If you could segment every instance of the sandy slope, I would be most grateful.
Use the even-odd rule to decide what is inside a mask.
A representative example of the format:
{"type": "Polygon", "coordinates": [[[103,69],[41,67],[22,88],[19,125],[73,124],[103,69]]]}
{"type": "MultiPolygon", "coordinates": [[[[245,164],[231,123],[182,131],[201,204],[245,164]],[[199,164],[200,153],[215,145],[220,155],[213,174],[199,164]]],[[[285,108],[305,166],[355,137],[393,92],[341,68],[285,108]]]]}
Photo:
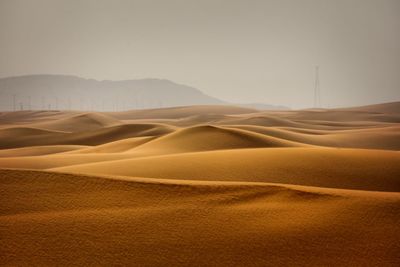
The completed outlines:
{"type": "Polygon", "coordinates": [[[123,265],[156,266],[399,266],[400,172],[400,102],[362,107],[330,110],[265,111],[227,106],[200,106],[107,113],[43,111],[2,112],[0,116],[0,265],[17,266],[123,265]]]}
{"type": "Polygon", "coordinates": [[[353,189],[392,191],[400,191],[400,153],[388,151],[320,148],[264,148],[262,149],[249,149],[227,150],[197,153],[191,153],[132,159],[119,160],[57,168],[52,170],[64,172],[116,175],[192,180],[267,182],[353,189]]]}
{"type": "Polygon", "coordinates": [[[0,157],[0,168],[11,168],[34,169],[44,169],[60,167],[80,164],[85,163],[90,163],[106,161],[112,161],[122,159],[128,159],[133,157],[129,154],[123,153],[77,153],[72,154],[68,153],[57,153],[53,154],[40,156],[10,157],[0,157]]]}
{"type": "Polygon", "coordinates": [[[396,123],[400,122],[400,113],[383,113],[376,111],[371,111],[359,109],[340,109],[336,110],[311,110],[295,111],[288,113],[286,113],[283,117],[290,120],[301,121],[311,121],[322,122],[322,121],[346,125],[350,126],[355,123],[368,125],[368,122],[383,123],[396,123]]]}
{"type": "Polygon", "coordinates": [[[63,131],[68,132],[79,132],[88,131],[119,125],[122,123],[118,120],[106,115],[98,113],[83,113],[85,114],[80,114],[65,118],[54,121],[38,123],[33,125],[34,127],[39,128],[51,130],[63,131]]]}
{"type": "Polygon", "coordinates": [[[137,147],[154,139],[156,137],[150,136],[147,136],[143,137],[138,137],[126,138],[121,140],[105,143],[105,144],[87,148],[88,149],[81,149],[77,151],[72,151],[68,153],[70,154],[75,154],[98,153],[113,153],[126,152],[131,150],[137,147]]]}
{"type": "Polygon", "coordinates": [[[333,131],[319,130],[311,130],[291,127],[289,128],[266,127],[253,125],[231,125],[230,128],[242,129],[282,139],[300,143],[320,146],[335,147],[358,148],[377,149],[396,150],[400,150],[400,126],[393,126],[374,128],[333,131]]]}
{"type": "Polygon", "coordinates": [[[385,103],[370,105],[358,107],[345,108],[344,110],[355,111],[361,111],[374,113],[387,114],[393,114],[400,115],[400,102],[388,102],[390,103],[385,103]]]}
{"type": "Polygon", "coordinates": [[[230,149],[238,149],[256,147],[300,147],[305,145],[260,134],[238,129],[230,129],[207,125],[200,125],[202,126],[189,127],[163,136],[129,151],[145,156],[149,156],[180,153],[230,149]]]}
{"type": "Polygon", "coordinates": [[[174,126],[150,123],[146,124],[125,124],[97,129],[97,130],[73,132],[72,133],[26,127],[16,127],[0,129],[0,140],[5,140],[0,142],[0,149],[14,148],[30,146],[59,145],[99,145],[127,138],[149,136],[160,136],[171,132],[175,130],[174,126]]]}
{"type": "Polygon", "coordinates": [[[9,200],[0,203],[0,264],[24,266],[84,265],[189,266],[388,266],[398,266],[400,205],[400,195],[391,193],[364,192],[267,184],[246,184],[162,181],[136,178],[129,180],[12,170],[0,171],[0,188],[2,196],[9,200]]]}
{"type": "Polygon", "coordinates": [[[79,114],[78,112],[70,111],[18,111],[14,112],[0,112],[0,127],[7,125],[20,125],[38,123],[45,122],[49,122],[58,120],[73,116],[75,114],[79,114]]]}
{"type": "Polygon", "coordinates": [[[43,146],[25,147],[13,149],[6,149],[0,150],[0,157],[16,157],[35,156],[39,156],[44,155],[61,153],[74,151],[79,150],[85,150],[85,148],[89,148],[87,146],[71,145],[55,145],[53,146],[43,146]]]}

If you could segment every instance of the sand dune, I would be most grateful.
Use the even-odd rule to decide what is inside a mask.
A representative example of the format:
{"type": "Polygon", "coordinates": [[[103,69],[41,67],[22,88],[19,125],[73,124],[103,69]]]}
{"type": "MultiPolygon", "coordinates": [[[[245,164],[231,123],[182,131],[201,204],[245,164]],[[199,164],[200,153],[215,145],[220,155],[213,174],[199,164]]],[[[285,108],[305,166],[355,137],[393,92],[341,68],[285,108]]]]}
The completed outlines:
{"type": "MultiPolygon", "coordinates": [[[[331,134],[325,135],[326,139],[331,139],[329,146],[349,147],[356,148],[368,148],[377,149],[396,150],[400,150],[400,126],[394,126],[392,127],[388,127],[368,129],[353,130],[349,131],[337,132],[331,134]]],[[[324,139],[321,136],[316,138],[324,139]]]]}
{"type": "Polygon", "coordinates": [[[98,145],[119,140],[126,138],[146,136],[157,136],[169,133],[175,130],[175,127],[161,124],[125,124],[115,126],[102,128],[90,131],[71,133],[32,128],[27,128],[17,127],[4,129],[0,129],[0,140],[7,140],[7,142],[0,142],[0,148],[15,148],[29,146],[60,145],[98,145]]]}
{"type": "Polygon", "coordinates": [[[346,108],[343,110],[355,111],[353,110],[359,111],[372,112],[376,113],[395,114],[400,115],[400,102],[389,102],[391,103],[386,103],[376,104],[364,106],[356,107],[346,108]]]}
{"type": "Polygon", "coordinates": [[[191,152],[198,151],[203,151],[227,149],[233,149],[259,147],[299,147],[304,145],[299,143],[283,140],[277,138],[264,136],[259,134],[243,130],[235,129],[228,129],[221,127],[206,125],[202,125],[179,130],[151,141],[136,148],[130,151],[144,156],[170,154],[191,152]]]}
{"type": "Polygon", "coordinates": [[[398,265],[399,237],[398,225],[400,210],[400,194],[325,189],[267,184],[198,183],[136,179],[127,180],[26,171],[1,170],[0,189],[3,197],[9,200],[0,203],[0,265],[27,265],[102,265],[173,266],[237,266],[305,266],[311,264],[317,266],[367,266],[394,266],[398,265]]]}
{"type": "Polygon", "coordinates": [[[295,120],[299,121],[303,120],[308,121],[320,121],[343,124],[350,123],[350,125],[355,122],[367,124],[368,122],[381,123],[396,123],[400,122],[400,118],[397,114],[393,114],[370,112],[356,109],[354,110],[307,110],[295,112],[287,113],[284,117],[291,120],[295,120]]]}
{"type": "Polygon", "coordinates": [[[179,126],[192,126],[200,124],[216,124],[219,122],[227,120],[235,117],[231,116],[231,115],[211,114],[204,114],[200,115],[196,115],[185,117],[181,119],[177,119],[173,121],[169,121],[169,123],[179,126]]]}
{"type": "Polygon", "coordinates": [[[282,139],[306,144],[331,147],[354,148],[379,149],[394,150],[400,150],[400,127],[398,126],[349,130],[333,131],[309,130],[298,128],[284,128],[268,127],[249,125],[230,125],[229,127],[247,130],[282,139]]]}
{"type": "Polygon", "coordinates": [[[53,121],[64,118],[69,117],[74,114],[77,114],[77,112],[71,111],[18,111],[14,112],[0,112],[0,126],[9,125],[20,125],[36,123],[53,121]]]}
{"type": "Polygon", "coordinates": [[[12,149],[6,149],[0,150],[0,157],[15,157],[36,156],[60,153],[81,150],[89,147],[85,146],[71,145],[55,145],[53,146],[43,146],[27,147],[12,149]]]}
{"type": "Polygon", "coordinates": [[[313,111],[311,115],[299,116],[299,114],[310,112],[300,112],[296,113],[296,116],[277,116],[274,114],[263,113],[237,116],[236,118],[228,118],[215,122],[215,124],[224,125],[252,125],[272,127],[286,127],[321,130],[332,130],[355,129],[375,127],[379,126],[381,127],[395,125],[391,122],[400,122],[400,119],[392,119],[392,121],[388,122],[384,120],[380,121],[376,121],[372,120],[368,121],[360,121],[356,120],[352,121],[345,121],[341,120],[337,121],[328,119],[322,120],[320,117],[314,115],[319,113],[313,111]],[[312,118],[313,114],[316,118],[312,118]]]}
{"type": "Polygon", "coordinates": [[[376,150],[338,149],[326,148],[263,148],[257,149],[225,150],[199,153],[191,153],[144,158],[122,160],[92,164],[77,165],[52,169],[54,171],[96,174],[121,175],[125,176],[193,180],[234,181],[280,183],[350,189],[355,189],[385,191],[400,191],[400,154],[395,152],[376,150]]]}
{"type": "Polygon", "coordinates": [[[227,119],[219,123],[222,124],[228,124],[249,125],[270,126],[277,126],[298,127],[302,127],[304,128],[308,126],[299,123],[269,115],[262,115],[264,116],[256,115],[252,115],[250,116],[244,116],[235,118],[227,119]]]}
{"type": "Polygon", "coordinates": [[[127,124],[110,127],[102,128],[94,131],[75,133],[69,134],[64,141],[70,144],[94,145],[98,145],[123,139],[128,138],[134,137],[157,136],[163,135],[171,132],[175,130],[175,127],[161,124],[150,124],[127,124]]]}
{"type": "Polygon", "coordinates": [[[115,153],[126,152],[131,150],[137,147],[154,139],[154,137],[152,136],[148,136],[144,137],[138,137],[128,138],[112,142],[107,143],[105,144],[78,150],[79,151],[74,151],[67,153],[70,154],[75,154],[98,153],[115,153]]]}
{"type": "Polygon", "coordinates": [[[0,129],[0,149],[14,148],[40,145],[63,144],[62,141],[65,134],[64,132],[47,130],[34,128],[24,127],[14,127],[12,128],[0,129]],[[51,139],[55,140],[55,142],[50,142],[51,139]]]}
{"type": "Polygon", "coordinates": [[[112,161],[122,159],[128,159],[133,157],[129,154],[119,153],[92,153],[82,154],[74,153],[76,154],[62,153],[57,153],[53,154],[40,156],[9,157],[0,157],[0,168],[10,168],[33,169],[37,169],[42,170],[46,169],[80,164],[97,162],[108,161],[112,161]]]}
{"type": "Polygon", "coordinates": [[[44,122],[34,125],[34,127],[45,129],[61,131],[70,132],[80,132],[89,131],[106,127],[116,126],[122,123],[118,120],[106,115],[98,113],[83,113],[85,114],[74,115],[74,116],[61,119],[54,121],[44,122]]]}
{"type": "Polygon", "coordinates": [[[5,200],[0,202],[0,265],[13,266],[127,265],[152,266],[399,266],[400,176],[400,106],[399,102],[355,108],[272,111],[261,111],[230,106],[200,106],[104,113],[49,111],[0,112],[0,193],[5,200]]]}
{"type": "Polygon", "coordinates": [[[205,115],[208,114],[220,115],[243,114],[257,112],[257,109],[246,108],[234,106],[217,105],[213,106],[205,105],[201,105],[197,106],[190,106],[167,108],[154,109],[140,110],[136,110],[124,112],[119,112],[109,113],[109,115],[119,119],[127,120],[128,119],[175,119],[193,116],[205,115]]]}
{"type": "MultiPolygon", "coordinates": [[[[238,149],[256,147],[301,147],[305,145],[272,137],[268,137],[247,131],[234,129],[225,129],[220,127],[210,126],[197,126],[190,128],[182,129],[158,138],[151,137],[140,137],[130,138],[84,149],[76,150],[69,153],[58,154],[53,156],[49,155],[45,157],[32,157],[16,158],[11,152],[8,158],[0,158],[0,167],[7,168],[43,169],[104,161],[111,161],[121,159],[163,155],[170,154],[205,151],[227,149],[238,149]],[[122,152],[131,153],[131,155],[127,154],[119,154],[122,152]]],[[[26,154],[30,154],[36,155],[33,151],[29,153],[30,148],[26,148],[26,154]]],[[[92,142],[97,141],[92,139],[92,142]]]]}

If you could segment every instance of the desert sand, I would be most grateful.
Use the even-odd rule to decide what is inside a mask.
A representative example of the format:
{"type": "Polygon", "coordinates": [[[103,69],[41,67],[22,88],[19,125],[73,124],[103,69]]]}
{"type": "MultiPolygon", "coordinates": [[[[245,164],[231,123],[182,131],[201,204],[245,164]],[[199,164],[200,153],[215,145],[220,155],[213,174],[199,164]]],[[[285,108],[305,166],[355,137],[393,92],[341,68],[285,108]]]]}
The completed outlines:
{"type": "Polygon", "coordinates": [[[400,266],[400,102],[346,109],[317,109],[288,111],[266,111],[230,106],[196,106],[120,112],[26,111],[0,113],[0,191],[2,198],[0,205],[0,265],[11,266],[119,265],[144,266],[400,266]]]}

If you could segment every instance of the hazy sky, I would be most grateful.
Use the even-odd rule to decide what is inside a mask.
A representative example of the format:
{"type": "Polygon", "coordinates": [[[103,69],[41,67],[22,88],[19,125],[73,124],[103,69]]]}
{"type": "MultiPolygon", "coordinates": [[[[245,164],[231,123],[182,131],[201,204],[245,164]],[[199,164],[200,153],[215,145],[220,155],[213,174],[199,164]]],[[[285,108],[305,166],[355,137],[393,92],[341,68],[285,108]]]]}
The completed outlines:
{"type": "Polygon", "coordinates": [[[89,78],[114,80],[144,78],[163,78],[193,86],[208,94],[231,102],[262,102],[300,108],[313,106],[314,65],[319,65],[323,105],[327,107],[355,105],[400,100],[400,0],[249,0],[172,0],[144,1],[92,0],[0,0],[0,77],[30,74],[70,74],[89,78]]]}

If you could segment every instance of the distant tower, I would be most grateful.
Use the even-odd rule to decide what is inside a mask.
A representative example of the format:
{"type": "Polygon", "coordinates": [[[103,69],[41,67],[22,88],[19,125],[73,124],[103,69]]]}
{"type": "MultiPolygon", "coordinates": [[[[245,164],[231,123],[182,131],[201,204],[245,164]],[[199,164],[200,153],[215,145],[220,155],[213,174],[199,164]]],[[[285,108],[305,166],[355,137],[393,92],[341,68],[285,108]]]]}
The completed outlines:
{"type": "Polygon", "coordinates": [[[319,71],[319,67],[318,64],[315,68],[315,79],[314,96],[314,108],[320,108],[321,106],[321,99],[320,88],[319,71]]]}

